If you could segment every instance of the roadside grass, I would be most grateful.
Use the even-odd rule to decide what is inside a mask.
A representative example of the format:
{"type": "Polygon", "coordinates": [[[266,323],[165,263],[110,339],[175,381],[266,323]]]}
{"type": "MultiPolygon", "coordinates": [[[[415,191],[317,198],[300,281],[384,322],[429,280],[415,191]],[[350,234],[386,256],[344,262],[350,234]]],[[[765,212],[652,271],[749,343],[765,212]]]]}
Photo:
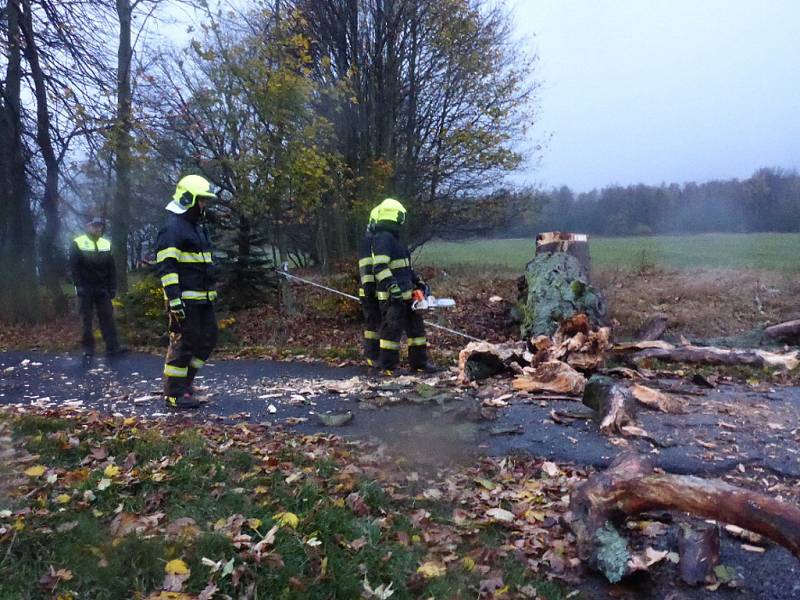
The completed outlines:
{"type": "Polygon", "coordinates": [[[0,429],[12,431],[14,445],[26,455],[12,471],[17,487],[11,490],[0,518],[0,598],[157,598],[163,589],[192,595],[208,589],[235,597],[280,598],[359,598],[367,581],[373,587],[391,583],[395,598],[475,596],[488,571],[502,578],[509,596],[524,588],[538,591],[539,597],[553,600],[565,597],[561,586],[540,581],[525,564],[501,549],[509,544],[509,530],[491,525],[475,541],[447,521],[454,507],[443,501],[419,500],[417,478],[410,478],[405,490],[392,481],[377,480],[360,461],[371,450],[324,436],[274,435],[256,425],[217,426],[107,418],[92,414],[63,418],[51,414],[39,415],[3,410],[0,414],[0,429]],[[445,547],[451,556],[446,568],[434,574],[421,574],[417,568],[443,553],[445,547]],[[476,570],[475,561],[455,560],[479,549],[482,555],[497,554],[496,563],[476,570]],[[177,562],[186,569],[175,588],[165,571],[177,562]],[[429,537],[446,539],[438,547],[429,537]]]}
{"type": "MultiPolygon", "coordinates": [[[[702,268],[767,270],[796,273],[800,270],[800,234],[707,234],[687,236],[655,236],[610,238],[590,237],[590,250],[593,269],[600,270],[620,268],[637,270],[650,265],[680,269],[702,268]]],[[[459,242],[432,242],[425,245],[415,254],[415,264],[438,267],[458,271],[477,267],[489,272],[521,274],[526,263],[533,257],[535,240],[531,239],[517,239],[474,240],[459,242]]]]}

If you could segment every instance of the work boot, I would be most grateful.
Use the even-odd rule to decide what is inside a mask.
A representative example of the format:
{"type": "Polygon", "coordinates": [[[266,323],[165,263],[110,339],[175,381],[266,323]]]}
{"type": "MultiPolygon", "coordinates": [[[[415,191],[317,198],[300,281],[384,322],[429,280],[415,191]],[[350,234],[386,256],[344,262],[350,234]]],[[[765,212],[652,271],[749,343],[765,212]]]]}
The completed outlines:
{"type": "Polygon", "coordinates": [[[165,396],[166,407],[178,409],[198,409],[202,404],[190,394],[188,392],[180,396],[165,396]]]}
{"type": "Polygon", "coordinates": [[[118,357],[128,353],[129,349],[125,347],[120,346],[106,351],[106,356],[111,357],[118,357]]]}

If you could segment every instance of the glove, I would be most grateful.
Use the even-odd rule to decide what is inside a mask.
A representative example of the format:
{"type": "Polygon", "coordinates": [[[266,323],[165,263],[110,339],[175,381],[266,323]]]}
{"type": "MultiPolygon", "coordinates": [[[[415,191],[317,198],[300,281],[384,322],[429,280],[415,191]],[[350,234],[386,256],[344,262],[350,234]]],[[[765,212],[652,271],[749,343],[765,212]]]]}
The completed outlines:
{"type": "Polygon", "coordinates": [[[179,320],[183,320],[186,318],[185,309],[184,303],[179,299],[170,301],[169,306],[169,311],[171,316],[173,316],[179,320]]]}
{"type": "Polygon", "coordinates": [[[429,285],[420,279],[416,283],[416,288],[422,291],[425,298],[431,295],[431,290],[429,285]]]}
{"type": "Polygon", "coordinates": [[[390,299],[393,301],[402,301],[402,291],[398,284],[394,283],[389,288],[390,299]]]}
{"type": "Polygon", "coordinates": [[[112,299],[116,298],[117,294],[117,290],[115,289],[110,289],[108,293],[109,293],[110,298],[112,299]]]}

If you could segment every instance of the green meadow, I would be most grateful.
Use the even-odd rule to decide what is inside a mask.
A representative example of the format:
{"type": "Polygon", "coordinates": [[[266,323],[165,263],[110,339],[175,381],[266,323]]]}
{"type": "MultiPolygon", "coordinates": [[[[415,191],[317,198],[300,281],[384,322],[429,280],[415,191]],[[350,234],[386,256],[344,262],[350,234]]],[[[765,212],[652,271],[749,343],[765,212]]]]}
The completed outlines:
{"type": "MultiPolygon", "coordinates": [[[[590,250],[593,268],[602,270],[618,268],[639,269],[653,266],[680,269],[707,268],[745,270],[767,270],[787,272],[800,272],[800,234],[709,234],[685,236],[648,236],[644,237],[590,238],[590,250]]],[[[534,239],[487,239],[456,242],[432,242],[425,245],[415,253],[415,264],[453,269],[466,268],[481,268],[506,273],[519,273],[534,254],[534,239]]]]}

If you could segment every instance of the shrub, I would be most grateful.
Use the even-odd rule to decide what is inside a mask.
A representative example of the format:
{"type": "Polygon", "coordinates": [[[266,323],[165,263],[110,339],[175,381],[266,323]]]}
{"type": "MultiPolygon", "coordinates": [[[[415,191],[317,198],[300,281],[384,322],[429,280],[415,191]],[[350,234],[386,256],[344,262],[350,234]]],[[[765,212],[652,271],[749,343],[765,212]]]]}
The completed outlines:
{"type": "Polygon", "coordinates": [[[163,292],[160,280],[154,273],[148,273],[132,284],[129,291],[114,301],[117,312],[119,326],[127,343],[138,346],[164,346],[168,341],[163,292]]]}

